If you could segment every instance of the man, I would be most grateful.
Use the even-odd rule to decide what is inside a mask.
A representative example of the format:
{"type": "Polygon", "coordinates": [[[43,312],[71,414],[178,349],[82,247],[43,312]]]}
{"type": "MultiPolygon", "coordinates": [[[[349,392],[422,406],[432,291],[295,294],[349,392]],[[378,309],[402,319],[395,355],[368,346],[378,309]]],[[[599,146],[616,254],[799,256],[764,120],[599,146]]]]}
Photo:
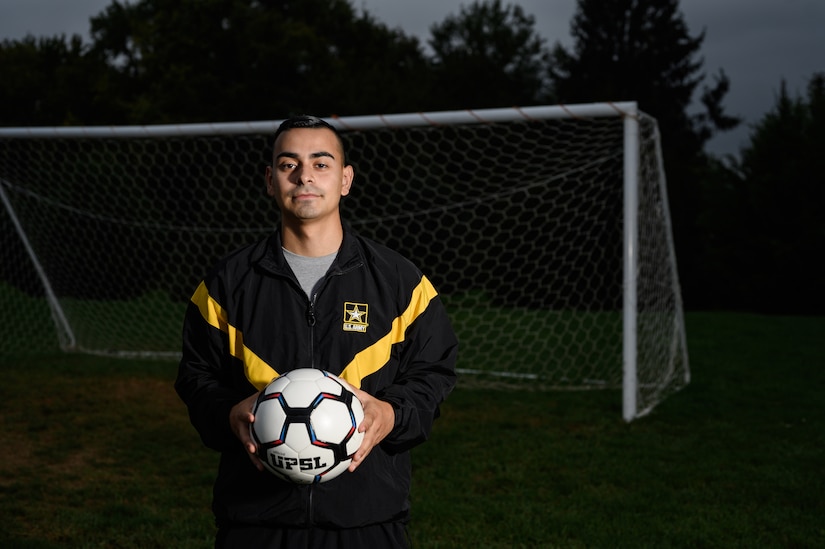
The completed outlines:
{"type": "Polygon", "coordinates": [[[187,406],[192,423],[207,446],[222,453],[212,497],[217,526],[216,547],[407,547],[406,523],[409,519],[410,449],[428,438],[440,405],[455,385],[456,338],[436,290],[418,269],[395,252],[355,234],[341,220],[339,204],[351,189],[355,171],[346,162],[343,142],[335,129],[320,118],[301,116],[286,120],[275,133],[272,165],[266,168],[266,189],[281,211],[281,229],[265,240],[235,252],[215,266],[195,292],[185,314],[183,352],[175,388],[187,406]],[[264,471],[249,433],[253,404],[259,391],[276,376],[299,367],[325,368],[351,384],[364,409],[363,440],[347,472],[326,484],[294,485],[264,471]],[[347,317],[357,304],[358,318],[347,317]]]}

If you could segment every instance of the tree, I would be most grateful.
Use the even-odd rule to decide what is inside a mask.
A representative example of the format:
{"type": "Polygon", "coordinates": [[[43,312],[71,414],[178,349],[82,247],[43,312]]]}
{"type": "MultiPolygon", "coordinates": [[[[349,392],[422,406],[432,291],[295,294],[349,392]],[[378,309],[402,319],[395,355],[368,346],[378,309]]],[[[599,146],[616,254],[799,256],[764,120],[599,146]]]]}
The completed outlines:
{"type": "Polygon", "coordinates": [[[184,122],[271,119],[299,112],[348,115],[395,109],[419,89],[419,71],[426,63],[417,41],[376,22],[367,12],[357,15],[348,0],[142,0],[135,4],[122,4],[116,0],[101,15],[92,19],[92,35],[95,46],[120,73],[124,97],[128,97],[130,122],[184,122]]]}
{"type": "Polygon", "coordinates": [[[680,12],[678,0],[580,0],[570,28],[575,42],[572,53],[558,44],[554,50],[550,74],[558,101],[565,103],[599,101],[637,101],[641,109],[657,119],[661,131],[674,233],[686,302],[700,304],[702,289],[697,281],[701,279],[703,244],[699,238],[697,222],[700,212],[700,185],[709,161],[703,150],[706,141],[717,132],[732,129],[741,121],[725,114],[722,104],[730,83],[722,70],[715,76],[713,85],[703,87],[700,99],[706,111],[692,116],[688,112],[698,87],[703,83],[702,60],[697,56],[705,35],[691,36],[680,12]]]}
{"type": "Polygon", "coordinates": [[[429,44],[434,52],[432,63],[435,86],[434,96],[439,101],[435,108],[448,109],[499,107],[534,104],[546,100],[547,92],[544,67],[550,53],[535,30],[535,18],[525,14],[520,6],[512,5],[503,6],[500,0],[488,2],[477,1],[461,9],[459,15],[447,17],[443,22],[432,26],[429,44]]]}
{"type": "Polygon", "coordinates": [[[556,44],[550,71],[556,93],[561,101],[637,101],[642,109],[657,118],[662,129],[684,144],[690,144],[692,152],[698,152],[716,130],[732,129],[739,120],[725,115],[720,105],[730,85],[723,71],[717,75],[715,86],[705,89],[701,99],[708,112],[691,117],[687,112],[692,103],[695,91],[704,78],[701,72],[702,61],[696,58],[704,38],[704,33],[694,37],[689,34],[676,0],[580,0],[570,28],[576,45],[572,53],[556,44]]]}
{"type": "Polygon", "coordinates": [[[819,257],[825,247],[825,218],[822,213],[822,206],[825,202],[825,157],[822,153],[822,145],[825,141],[825,72],[810,77],[806,98],[789,96],[784,80],[774,106],[753,128],[750,144],[742,151],[742,160],[738,168],[738,179],[727,189],[728,211],[718,211],[718,215],[732,215],[735,220],[724,240],[728,244],[718,251],[729,256],[736,268],[729,286],[735,289],[740,302],[751,308],[767,312],[821,314],[825,311],[825,267],[819,257]]]}
{"type": "Polygon", "coordinates": [[[79,35],[36,38],[30,35],[18,41],[3,41],[0,45],[0,74],[4,75],[0,88],[0,126],[62,125],[94,122],[103,119],[109,114],[111,101],[106,91],[106,67],[102,59],[96,57],[83,43],[79,35]]]}

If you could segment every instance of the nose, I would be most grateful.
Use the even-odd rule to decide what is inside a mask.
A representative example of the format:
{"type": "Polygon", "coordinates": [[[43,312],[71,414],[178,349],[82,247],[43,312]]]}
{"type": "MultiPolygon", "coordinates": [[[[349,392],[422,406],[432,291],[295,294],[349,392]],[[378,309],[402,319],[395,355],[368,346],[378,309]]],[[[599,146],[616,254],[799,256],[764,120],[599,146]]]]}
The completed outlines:
{"type": "Polygon", "coordinates": [[[313,179],[312,175],[310,170],[304,168],[300,168],[297,172],[296,176],[297,178],[297,182],[304,185],[312,183],[313,179]]]}

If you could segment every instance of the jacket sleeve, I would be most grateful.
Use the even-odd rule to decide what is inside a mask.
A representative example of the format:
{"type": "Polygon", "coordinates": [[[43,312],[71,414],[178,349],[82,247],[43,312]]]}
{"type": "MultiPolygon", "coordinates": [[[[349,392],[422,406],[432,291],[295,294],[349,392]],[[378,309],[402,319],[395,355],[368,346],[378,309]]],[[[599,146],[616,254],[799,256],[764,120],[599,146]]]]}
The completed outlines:
{"type": "Polygon", "coordinates": [[[440,298],[434,297],[428,304],[423,314],[419,315],[409,327],[401,351],[401,363],[399,373],[393,384],[378,392],[377,397],[392,404],[396,413],[394,429],[382,443],[382,447],[392,453],[405,451],[429,439],[434,420],[439,416],[439,406],[453,389],[456,383],[455,365],[457,356],[458,342],[440,298]]]}
{"type": "Polygon", "coordinates": [[[198,298],[197,292],[189,304],[185,315],[182,340],[182,355],[175,384],[176,391],[187,407],[191,423],[199,434],[204,444],[211,449],[222,451],[240,443],[229,426],[229,413],[232,407],[254,391],[250,384],[249,391],[245,392],[233,384],[230,363],[234,360],[229,354],[226,334],[206,320],[202,312],[203,305],[196,302],[198,298]]]}

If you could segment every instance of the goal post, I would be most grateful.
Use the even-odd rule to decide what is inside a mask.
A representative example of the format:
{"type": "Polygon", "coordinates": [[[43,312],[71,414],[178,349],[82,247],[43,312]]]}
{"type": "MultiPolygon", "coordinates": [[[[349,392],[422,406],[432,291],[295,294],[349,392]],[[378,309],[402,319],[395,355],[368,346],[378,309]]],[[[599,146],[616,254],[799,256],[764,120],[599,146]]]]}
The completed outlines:
{"type": "Polygon", "coordinates": [[[623,417],[629,422],[637,413],[637,388],[638,384],[637,365],[637,287],[636,283],[638,264],[637,256],[638,240],[638,196],[640,152],[639,147],[639,126],[637,118],[633,116],[625,116],[623,124],[624,135],[623,188],[623,241],[624,245],[623,270],[623,312],[622,323],[623,345],[623,417]]]}
{"type": "MultiPolygon", "coordinates": [[[[621,102],[328,118],[343,134],[356,175],[352,193],[342,203],[342,216],[356,231],[402,252],[425,271],[441,294],[459,337],[460,384],[543,389],[620,389],[627,422],[649,412],[660,401],[690,381],[685,330],[657,124],[632,102],[621,102]]],[[[278,222],[277,209],[264,193],[263,172],[271,157],[271,136],[281,121],[237,123],[104,127],[0,128],[0,321],[10,327],[0,341],[0,356],[56,350],[123,356],[178,357],[182,310],[199,280],[218,258],[271,232],[278,222]]]]}

